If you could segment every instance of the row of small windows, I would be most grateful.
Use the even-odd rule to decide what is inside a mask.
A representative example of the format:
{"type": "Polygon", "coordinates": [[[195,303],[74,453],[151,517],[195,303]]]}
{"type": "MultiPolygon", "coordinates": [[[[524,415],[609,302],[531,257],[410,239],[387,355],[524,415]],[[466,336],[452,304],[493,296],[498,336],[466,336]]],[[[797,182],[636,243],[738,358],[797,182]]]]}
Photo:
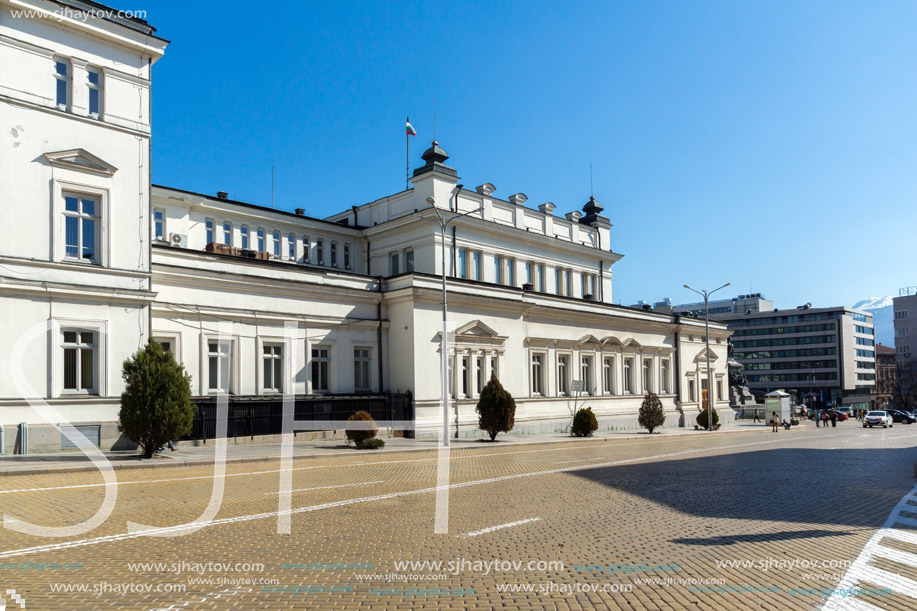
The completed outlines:
{"type": "Polygon", "coordinates": [[[804,369],[814,369],[837,368],[837,359],[824,359],[822,360],[800,361],[791,361],[768,363],[749,363],[745,365],[745,369],[749,371],[758,370],[804,369]]]}
{"type": "MultiPolygon", "coordinates": [[[[601,387],[594,377],[593,356],[581,356],[580,361],[579,376],[578,380],[582,382],[582,393],[588,395],[623,395],[636,394],[635,378],[635,358],[623,358],[623,378],[619,386],[615,364],[615,357],[602,357],[601,387]]],[[[643,392],[669,393],[669,361],[665,359],[660,361],[658,389],[653,371],[653,359],[643,359],[642,368],[643,392]]],[[[530,368],[530,391],[533,396],[547,396],[546,364],[547,360],[547,353],[532,353],[530,368]]],[[[574,373],[573,364],[573,355],[557,355],[555,396],[569,396],[573,395],[571,379],[574,373]]]]}
{"type": "MultiPolygon", "coordinates": [[[[72,62],[68,59],[60,57],[55,57],[53,74],[55,89],[55,103],[58,109],[67,112],[72,111],[73,99],[74,76],[72,62]]],[[[89,66],[86,70],[86,77],[85,84],[88,96],[88,111],[90,116],[97,119],[102,117],[103,94],[104,90],[103,72],[101,68],[89,66]]]]}
{"type": "Polygon", "coordinates": [[[749,382],[797,382],[837,380],[837,372],[821,372],[819,373],[806,373],[774,374],[750,375],[746,377],[749,382]]]}
{"type": "Polygon", "coordinates": [[[905,357],[909,357],[910,353],[910,348],[909,344],[896,344],[896,352],[905,356],[905,357]]]}
{"type": "Polygon", "coordinates": [[[855,337],[856,343],[857,345],[874,346],[874,340],[866,338],[857,337],[856,339],[855,337]]]}
{"type": "Polygon", "coordinates": [[[894,318],[897,319],[905,319],[909,318],[909,310],[900,310],[894,312],[894,318]]]}
{"type": "Polygon", "coordinates": [[[871,350],[860,349],[856,349],[856,356],[859,357],[870,358],[874,358],[875,352],[871,350]]]}
{"type": "MultiPolygon", "coordinates": [[[[836,341],[836,335],[826,335],[822,336],[815,336],[753,340],[739,340],[732,343],[735,348],[756,347],[766,347],[775,346],[832,343],[836,341]]],[[[861,338],[857,338],[858,342],[861,338]]]]}
{"type": "Polygon", "coordinates": [[[874,333],[873,328],[859,325],[855,325],[855,332],[862,334],[873,335],[874,333]]]}
{"type": "Polygon", "coordinates": [[[777,327],[759,328],[740,330],[734,332],[734,337],[762,335],[817,332],[835,330],[835,322],[831,323],[785,327],[777,327]]]}
{"type": "Polygon", "coordinates": [[[759,359],[784,358],[804,357],[813,356],[827,356],[836,355],[837,349],[833,347],[827,347],[823,348],[816,348],[789,350],[767,351],[739,352],[735,354],[735,358],[740,361],[759,359]]]}
{"type": "Polygon", "coordinates": [[[875,361],[856,361],[856,369],[875,369],[875,361]]]}
{"type": "Polygon", "coordinates": [[[895,335],[898,337],[908,337],[910,334],[910,328],[908,327],[899,327],[895,329],[895,335]]]}
{"type": "Polygon", "coordinates": [[[867,320],[867,316],[863,314],[855,313],[853,313],[852,316],[853,320],[859,322],[866,322],[867,320]]]}
{"type": "Polygon", "coordinates": [[[826,312],[816,313],[756,318],[752,319],[738,319],[729,323],[731,327],[748,326],[753,326],[805,322],[834,319],[838,319],[842,317],[842,312],[836,312],[828,313],[826,312]]]}
{"type": "MultiPolygon", "coordinates": [[[[457,250],[457,255],[455,275],[460,278],[483,281],[483,252],[462,248],[457,250]]],[[[492,259],[494,268],[493,282],[505,286],[518,286],[515,272],[516,262],[515,258],[494,255],[492,259]]],[[[544,264],[529,261],[524,263],[524,283],[531,285],[536,292],[547,292],[546,269],[544,264]]],[[[557,267],[554,271],[554,291],[556,295],[574,297],[574,270],[557,267]]],[[[595,274],[579,273],[580,281],[580,296],[596,295],[597,279],[595,274]]]]}
{"type": "Polygon", "coordinates": [[[857,381],[873,381],[877,378],[874,373],[857,373],[857,381]]]}

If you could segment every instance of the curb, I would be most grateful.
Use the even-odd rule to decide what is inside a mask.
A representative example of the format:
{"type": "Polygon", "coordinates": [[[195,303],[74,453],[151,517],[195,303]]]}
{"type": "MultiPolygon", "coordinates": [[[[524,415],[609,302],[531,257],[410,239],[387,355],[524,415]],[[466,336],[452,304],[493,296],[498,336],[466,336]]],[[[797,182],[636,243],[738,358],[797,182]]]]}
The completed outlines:
{"type": "MultiPolygon", "coordinates": [[[[637,434],[611,438],[598,436],[579,438],[568,438],[525,441],[515,441],[502,447],[521,445],[541,445],[555,443],[574,443],[578,441],[595,441],[603,438],[605,442],[612,441],[653,440],[668,438],[672,440],[689,436],[693,433],[702,431],[693,431],[672,435],[661,435],[637,434]]],[[[202,466],[211,465],[217,462],[212,458],[195,459],[190,458],[155,462],[119,463],[110,465],[115,470],[129,470],[202,466]]],[[[44,467],[38,466],[32,469],[0,470],[0,476],[51,474],[99,471],[94,465],[80,465],[72,467],[44,467]]],[[[278,461],[282,458],[278,454],[246,457],[226,457],[225,462],[242,464],[261,462],[278,461]]],[[[348,451],[303,454],[294,454],[293,460],[322,458],[330,456],[355,456],[352,450],[348,451]]],[[[432,451],[437,450],[437,445],[426,447],[393,448],[375,451],[374,454],[432,451]]],[[[755,429],[741,430],[713,431],[702,436],[764,432],[755,429]]],[[[454,444],[450,449],[470,449],[475,446],[457,448],[454,444]]]]}

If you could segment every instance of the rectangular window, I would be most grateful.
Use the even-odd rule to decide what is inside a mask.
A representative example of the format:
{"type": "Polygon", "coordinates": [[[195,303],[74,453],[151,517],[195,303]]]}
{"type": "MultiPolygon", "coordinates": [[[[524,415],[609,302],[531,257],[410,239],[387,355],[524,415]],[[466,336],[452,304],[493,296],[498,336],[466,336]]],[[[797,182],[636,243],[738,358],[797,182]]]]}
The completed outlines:
{"type": "Polygon", "coordinates": [[[661,360],[660,383],[660,389],[661,393],[666,394],[669,392],[668,379],[668,371],[669,369],[668,360],[661,360]]]}
{"type": "Polygon", "coordinates": [[[232,245],[232,226],[231,222],[223,222],[223,244],[230,246],[232,245]]]}
{"type": "Polygon", "coordinates": [[[273,243],[273,255],[279,259],[281,255],[281,235],[279,231],[273,231],[272,235],[273,243]]]}
{"type": "Polygon", "coordinates": [[[156,208],[153,213],[154,229],[154,238],[161,241],[165,239],[165,211],[162,209],[156,208]]]}
{"type": "Polygon", "coordinates": [[[485,377],[485,359],[482,355],[475,358],[476,363],[475,372],[476,385],[475,390],[476,395],[480,395],[486,382],[485,377]]]}
{"type": "Polygon", "coordinates": [[[263,387],[265,393],[281,393],[283,390],[282,375],[283,367],[283,346],[280,344],[265,344],[263,347],[263,387]]]}
{"type": "Polygon", "coordinates": [[[509,286],[515,286],[515,279],[514,275],[515,269],[515,260],[511,258],[506,258],[506,265],[505,284],[509,286]]]}
{"type": "Polygon", "coordinates": [[[231,372],[232,350],[231,342],[227,341],[217,341],[213,340],[208,342],[209,379],[208,388],[210,392],[216,393],[218,392],[229,393],[231,386],[231,372]]]}
{"type": "Polygon", "coordinates": [[[564,396],[569,394],[569,357],[565,355],[560,355],[558,358],[557,381],[557,394],[560,396],[564,396]]]}
{"type": "Polygon", "coordinates": [[[494,259],[494,282],[497,284],[504,284],[503,279],[503,258],[499,256],[495,256],[494,259]]]}
{"type": "Polygon", "coordinates": [[[555,293],[558,295],[563,295],[563,279],[564,277],[562,269],[556,268],[555,271],[555,293]]]}
{"type": "Polygon", "coordinates": [[[472,279],[476,281],[482,281],[481,253],[477,252],[472,252],[472,262],[473,266],[472,273],[472,279]]]}
{"type": "Polygon", "coordinates": [[[303,252],[303,262],[308,263],[310,262],[310,240],[309,236],[303,236],[302,240],[303,252]]]}
{"type": "Polygon", "coordinates": [[[696,402],[696,385],[694,380],[688,380],[688,396],[689,394],[688,402],[696,402]]]}
{"type": "Polygon", "coordinates": [[[634,394],[633,375],[633,359],[627,357],[624,361],[624,394],[634,394]]]}
{"type": "Polygon", "coordinates": [[[266,233],[264,228],[259,228],[256,233],[257,241],[257,250],[260,252],[266,252],[266,233]]]}
{"type": "Polygon", "coordinates": [[[97,394],[97,369],[98,365],[97,352],[97,332],[78,329],[64,329],[62,346],[63,352],[63,388],[65,392],[76,393],[97,394]]]}
{"type": "Polygon", "coordinates": [[[71,96],[71,79],[72,75],[71,64],[69,60],[62,58],[55,58],[55,72],[54,72],[56,92],[56,104],[58,109],[65,111],[70,110],[71,96]]]}
{"type": "Polygon", "coordinates": [[[312,385],[313,392],[327,392],[329,389],[330,348],[325,346],[314,346],[311,351],[312,356],[311,361],[312,385]]]}
{"type": "Polygon", "coordinates": [[[722,380],[717,380],[716,385],[717,401],[722,401],[723,399],[723,384],[722,380]]]}
{"type": "Polygon", "coordinates": [[[612,395],[615,394],[614,383],[614,357],[607,357],[603,359],[604,393],[612,395]]]}
{"type": "Polygon", "coordinates": [[[469,356],[463,356],[461,363],[461,372],[460,370],[461,378],[460,383],[463,397],[471,397],[470,370],[471,365],[469,356]]]}
{"type": "Polygon", "coordinates": [[[87,67],[89,102],[89,112],[90,116],[97,119],[101,117],[102,113],[103,95],[103,77],[101,68],[87,67]]]}
{"type": "Polygon", "coordinates": [[[565,273],[565,290],[566,296],[571,297],[573,296],[573,274],[571,270],[567,270],[565,273]]]}
{"type": "Polygon", "coordinates": [[[531,262],[525,262],[526,283],[534,286],[534,272],[533,268],[534,264],[531,262]]]}
{"type": "Polygon", "coordinates": [[[244,225],[240,227],[241,243],[241,248],[246,250],[250,250],[250,234],[248,226],[244,225]]]}
{"type": "Polygon", "coordinates": [[[390,275],[394,276],[400,274],[400,259],[398,253],[394,253],[390,255],[390,275]]]}
{"type": "Polygon", "coordinates": [[[544,380],[543,376],[544,372],[544,354],[533,354],[531,364],[531,392],[533,395],[544,396],[544,380]]]}
{"type": "Polygon", "coordinates": [[[458,260],[457,265],[458,269],[457,270],[459,278],[467,278],[467,251],[464,249],[459,249],[457,255],[458,260]]]}
{"type": "Polygon", "coordinates": [[[354,387],[355,391],[369,391],[371,388],[370,374],[371,358],[371,352],[369,348],[354,348],[354,387]]]}
{"type": "Polygon", "coordinates": [[[495,377],[499,379],[498,356],[491,356],[491,376],[495,377]]]}
{"type": "Polygon", "coordinates": [[[294,261],[297,259],[296,254],[296,237],[294,233],[290,233],[287,240],[288,246],[288,260],[294,261]]]}
{"type": "MultiPolygon", "coordinates": [[[[343,245],[344,269],[348,270],[352,269],[351,256],[351,246],[348,242],[343,245]]],[[[408,255],[410,255],[410,267],[407,271],[413,271],[413,251],[408,251],[406,254],[406,268],[408,261],[408,255]]]]}
{"type": "Polygon", "coordinates": [[[645,392],[654,392],[654,386],[652,376],[653,371],[652,360],[650,359],[645,359],[643,362],[643,383],[645,392]]]}
{"type": "Polygon", "coordinates": [[[330,262],[332,267],[338,267],[337,258],[337,242],[332,241],[330,245],[330,262]]]}
{"type": "Polygon", "coordinates": [[[214,243],[215,239],[215,221],[212,219],[205,219],[205,243],[208,244],[214,243]]]}
{"type": "Polygon", "coordinates": [[[583,356],[581,362],[581,372],[583,388],[583,392],[588,395],[592,395],[592,357],[588,356],[583,356]]]}
{"type": "Polygon", "coordinates": [[[404,254],[405,272],[413,272],[415,268],[414,265],[414,250],[407,250],[404,254]]]}
{"type": "Polygon", "coordinates": [[[589,290],[588,295],[596,296],[596,275],[589,275],[589,290]]]}
{"type": "Polygon", "coordinates": [[[69,193],[64,193],[65,205],[64,215],[65,219],[65,254],[67,258],[97,263],[98,241],[99,213],[100,203],[98,197],[81,194],[69,193]]]}
{"type": "Polygon", "coordinates": [[[316,239],[316,261],[318,265],[324,265],[324,244],[323,239],[316,239]]]}
{"type": "Polygon", "coordinates": [[[174,354],[174,340],[170,338],[154,338],[156,343],[158,343],[163,350],[163,351],[174,354]]]}
{"type": "Polygon", "coordinates": [[[537,276],[536,291],[541,292],[545,292],[545,267],[543,264],[539,264],[537,268],[537,276]]]}

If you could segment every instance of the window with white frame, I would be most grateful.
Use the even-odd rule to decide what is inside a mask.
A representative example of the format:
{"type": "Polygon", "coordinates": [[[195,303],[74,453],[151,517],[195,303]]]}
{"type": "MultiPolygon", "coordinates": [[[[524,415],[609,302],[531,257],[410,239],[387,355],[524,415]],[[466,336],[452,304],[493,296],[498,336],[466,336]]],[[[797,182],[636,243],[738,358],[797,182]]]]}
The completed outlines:
{"type": "Polygon", "coordinates": [[[414,251],[410,249],[404,252],[404,272],[414,272],[414,251]]]}
{"type": "Polygon", "coordinates": [[[624,369],[624,394],[634,394],[633,373],[633,368],[634,360],[631,358],[625,358],[623,363],[624,369]]]}
{"type": "Polygon", "coordinates": [[[588,395],[593,394],[592,369],[593,358],[590,356],[583,356],[581,360],[581,372],[583,388],[583,392],[588,395]]]}
{"type": "Polygon", "coordinates": [[[537,270],[535,290],[539,292],[545,292],[545,268],[544,264],[537,264],[537,270]]]}
{"type": "Polygon", "coordinates": [[[215,240],[215,220],[207,218],[209,219],[205,219],[205,244],[212,244],[215,240]]]}
{"type": "Polygon", "coordinates": [[[316,263],[319,265],[324,265],[324,244],[323,239],[320,238],[316,240],[316,263]]]}
{"type": "Polygon", "coordinates": [[[263,364],[263,389],[265,393],[283,393],[283,345],[275,343],[265,343],[263,346],[263,352],[262,356],[263,364]]]}
{"type": "Polygon", "coordinates": [[[208,340],[208,390],[212,393],[229,393],[231,388],[232,376],[232,341],[208,340]]]}
{"type": "Polygon", "coordinates": [[[308,263],[310,262],[310,240],[309,236],[302,236],[303,258],[303,262],[308,263]]]}
{"type": "Polygon", "coordinates": [[[717,379],[716,384],[717,401],[722,401],[723,399],[723,382],[722,380],[718,380],[717,379]]]}
{"type": "Polygon", "coordinates": [[[174,344],[175,340],[171,338],[160,338],[156,337],[158,338],[154,338],[154,341],[159,344],[163,351],[171,353],[174,355],[174,344]]]}
{"type": "Polygon", "coordinates": [[[256,233],[256,237],[257,243],[256,245],[259,252],[266,252],[266,232],[264,228],[258,228],[256,233]]]}
{"type": "MultiPolygon", "coordinates": [[[[348,270],[352,269],[351,252],[351,244],[346,242],[343,246],[344,269],[348,270]]],[[[406,265],[407,263],[407,255],[410,254],[411,256],[410,262],[411,264],[411,269],[406,271],[413,271],[413,251],[409,251],[406,254],[406,265]]]]}
{"type": "Polygon", "coordinates": [[[504,258],[498,255],[494,255],[494,282],[497,284],[504,284],[504,258]]]}
{"type": "Polygon", "coordinates": [[[465,354],[461,359],[460,382],[462,397],[471,397],[471,357],[465,354]]]}
{"type": "Polygon", "coordinates": [[[570,270],[565,270],[565,292],[566,296],[571,297],[573,296],[573,272],[570,270]]]}
{"type": "Polygon", "coordinates": [[[668,394],[669,392],[668,375],[669,377],[669,361],[666,359],[662,359],[660,367],[660,384],[659,384],[661,393],[668,394]]]}
{"type": "Polygon", "coordinates": [[[567,355],[558,355],[557,360],[557,394],[560,396],[564,396],[569,395],[569,373],[570,357],[567,355]]]}
{"type": "Polygon", "coordinates": [[[694,379],[688,381],[688,402],[696,402],[696,385],[694,379]]]}
{"type": "Polygon", "coordinates": [[[505,280],[504,284],[510,286],[515,286],[515,260],[512,258],[506,258],[505,263],[506,267],[505,280]]]}
{"type": "Polygon", "coordinates": [[[337,241],[332,241],[330,245],[330,263],[332,267],[338,267],[337,256],[337,241]]]}
{"type": "Polygon", "coordinates": [[[327,392],[329,388],[330,358],[330,347],[326,346],[314,346],[311,351],[311,360],[312,388],[313,392],[327,392]]]}
{"type": "Polygon", "coordinates": [[[296,238],[295,234],[291,233],[288,236],[288,260],[294,261],[297,259],[296,254],[296,238]]]}
{"type": "Polygon", "coordinates": [[[369,391],[371,387],[370,369],[371,365],[371,349],[367,347],[354,347],[354,391],[369,391]]]}
{"type": "Polygon", "coordinates": [[[82,329],[61,329],[62,333],[63,369],[63,392],[68,393],[98,394],[98,343],[99,335],[97,331],[82,329]]]}
{"type": "Polygon", "coordinates": [[[54,57],[55,69],[54,73],[55,83],[55,98],[57,109],[64,111],[69,111],[72,98],[72,66],[70,61],[64,58],[54,57]]]}
{"type": "Polygon", "coordinates": [[[531,358],[531,395],[544,396],[544,362],[545,358],[544,354],[541,353],[537,354],[533,354],[531,358]]]}
{"type": "Polygon", "coordinates": [[[525,284],[531,284],[534,288],[534,264],[531,262],[525,262],[525,269],[526,279],[525,284]]]}
{"type": "Polygon", "coordinates": [[[460,278],[467,278],[467,262],[468,252],[464,249],[459,249],[457,253],[458,262],[457,263],[457,276],[460,278]]]}
{"type": "Polygon", "coordinates": [[[240,228],[241,244],[241,248],[245,250],[250,250],[250,230],[248,226],[242,225],[240,228]]]}
{"type": "Polygon", "coordinates": [[[281,233],[278,231],[272,231],[273,247],[273,254],[276,258],[280,258],[281,254],[281,243],[282,245],[281,233]]]}
{"type": "Polygon", "coordinates": [[[652,374],[653,372],[653,364],[652,359],[644,359],[643,364],[643,384],[645,392],[654,392],[654,387],[652,374]]]}
{"type": "Polygon", "coordinates": [[[614,382],[615,378],[614,365],[614,357],[603,357],[603,371],[604,393],[611,395],[615,394],[614,382]]]}
{"type": "Polygon", "coordinates": [[[390,256],[390,275],[393,276],[400,274],[400,258],[398,253],[392,253],[390,256]]]}
{"type": "Polygon", "coordinates": [[[491,357],[491,375],[499,379],[498,357],[495,355],[491,357]]]}
{"type": "Polygon", "coordinates": [[[93,67],[88,67],[87,70],[89,102],[89,113],[91,117],[97,119],[102,116],[103,108],[104,90],[103,73],[101,68],[93,67]]]}
{"type": "Polygon", "coordinates": [[[165,240],[166,230],[166,214],[164,209],[156,208],[153,212],[154,239],[162,241],[165,240]]]}
{"type": "Polygon", "coordinates": [[[223,244],[228,246],[232,246],[232,223],[228,221],[223,221],[223,244]]]}
{"type": "Polygon", "coordinates": [[[480,395],[486,383],[485,374],[485,359],[482,355],[475,358],[476,367],[475,365],[475,374],[476,384],[475,391],[476,395],[480,395]]]}
{"type": "Polygon", "coordinates": [[[471,258],[472,264],[471,276],[473,280],[478,281],[482,281],[482,257],[480,252],[474,251],[471,258]]]}
{"type": "Polygon", "coordinates": [[[99,257],[100,197],[70,192],[64,192],[65,242],[65,258],[73,259],[95,263],[100,263],[99,257]]]}
{"type": "Polygon", "coordinates": [[[555,295],[563,295],[563,283],[564,275],[563,271],[559,268],[555,268],[555,295]]]}

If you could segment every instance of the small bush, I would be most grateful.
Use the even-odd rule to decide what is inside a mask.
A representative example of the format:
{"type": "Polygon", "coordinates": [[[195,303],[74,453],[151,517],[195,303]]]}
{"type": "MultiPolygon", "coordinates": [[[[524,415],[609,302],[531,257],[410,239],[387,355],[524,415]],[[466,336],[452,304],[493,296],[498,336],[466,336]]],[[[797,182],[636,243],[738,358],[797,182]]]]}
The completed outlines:
{"type": "Polygon", "coordinates": [[[796,426],[799,425],[799,420],[795,418],[791,418],[790,423],[792,426],[796,426]]]}
{"type": "Polygon", "coordinates": [[[598,429],[598,424],[596,418],[590,407],[579,410],[575,415],[573,422],[571,431],[576,437],[581,437],[591,436],[594,431],[598,429]]]}
{"type": "Polygon", "coordinates": [[[661,427],[664,423],[666,418],[663,406],[661,401],[655,393],[650,392],[646,394],[639,410],[638,423],[652,434],[656,428],[661,427]]]}
{"type": "Polygon", "coordinates": [[[491,379],[482,390],[476,408],[479,418],[479,428],[487,432],[492,442],[496,436],[499,432],[508,432],[514,428],[515,402],[510,393],[503,388],[496,376],[492,375],[491,379]]]}
{"type": "MultiPolygon", "coordinates": [[[[705,410],[698,415],[696,419],[697,425],[702,429],[707,429],[708,419],[708,410],[705,410]]],[[[713,410],[713,427],[714,429],[718,428],[719,422],[719,416],[716,410],[713,410]]]]}
{"type": "Polygon", "coordinates": [[[380,438],[368,438],[370,439],[365,439],[356,446],[359,449],[370,449],[370,450],[383,448],[385,444],[384,440],[380,438]]]}
{"type": "Polygon", "coordinates": [[[349,417],[347,421],[367,421],[373,424],[370,429],[346,430],[347,439],[352,442],[358,447],[366,440],[371,439],[375,437],[378,429],[375,424],[373,418],[365,411],[358,411],[349,417]]]}

